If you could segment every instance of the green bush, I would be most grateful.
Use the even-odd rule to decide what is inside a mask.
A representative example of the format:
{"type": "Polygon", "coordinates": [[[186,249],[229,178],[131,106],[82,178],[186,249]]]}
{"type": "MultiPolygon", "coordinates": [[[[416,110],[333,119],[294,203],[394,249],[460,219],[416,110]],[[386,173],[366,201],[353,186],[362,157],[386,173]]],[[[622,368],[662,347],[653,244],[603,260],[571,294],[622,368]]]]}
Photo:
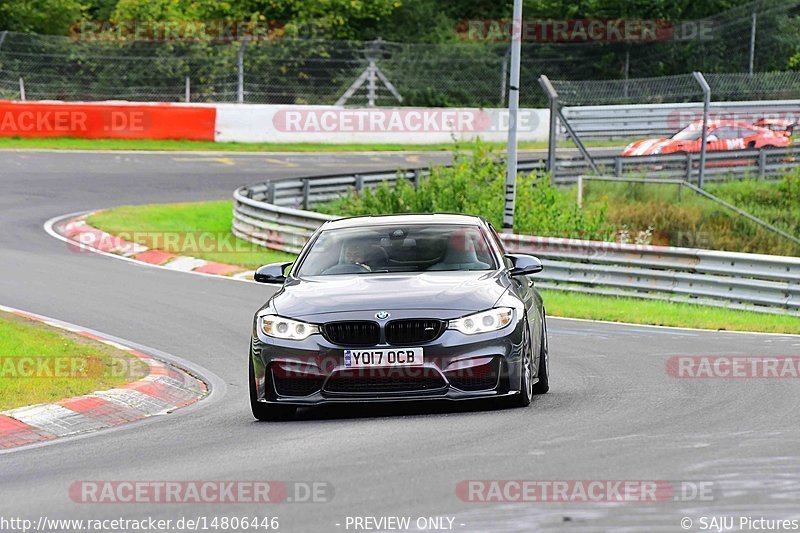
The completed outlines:
{"type": "MultiPolygon", "coordinates": [[[[423,178],[417,187],[405,180],[399,180],[393,188],[386,181],[374,189],[367,189],[344,197],[336,201],[317,207],[320,211],[348,216],[373,214],[446,212],[471,214],[483,216],[499,228],[502,223],[505,182],[505,162],[483,143],[477,142],[469,153],[456,153],[453,166],[432,166],[430,175],[423,178]]],[[[515,231],[528,234],[605,240],[613,236],[612,228],[606,223],[605,206],[589,212],[577,207],[574,194],[571,190],[557,189],[546,176],[542,177],[528,175],[518,177],[515,210],[515,231]]]]}

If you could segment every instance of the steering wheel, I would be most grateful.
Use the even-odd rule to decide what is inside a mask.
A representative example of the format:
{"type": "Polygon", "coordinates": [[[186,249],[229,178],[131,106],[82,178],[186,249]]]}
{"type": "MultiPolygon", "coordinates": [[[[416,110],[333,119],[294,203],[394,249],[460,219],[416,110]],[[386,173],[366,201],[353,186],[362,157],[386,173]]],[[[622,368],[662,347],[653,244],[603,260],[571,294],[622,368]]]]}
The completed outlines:
{"type": "Polygon", "coordinates": [[[322,271],[322,275],[333,274],[348,274],[355,273],[370,272],[370,268],[362,264],[346,263],[344,264],[338,264],[331,267],[322,271]]]}

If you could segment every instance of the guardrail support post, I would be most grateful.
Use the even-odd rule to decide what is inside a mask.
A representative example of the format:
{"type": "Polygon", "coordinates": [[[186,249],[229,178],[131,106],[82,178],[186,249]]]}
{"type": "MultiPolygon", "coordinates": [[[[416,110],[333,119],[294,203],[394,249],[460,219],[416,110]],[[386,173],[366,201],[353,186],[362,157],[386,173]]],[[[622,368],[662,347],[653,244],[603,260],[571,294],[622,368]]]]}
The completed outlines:
{"type": "Polygon", "coordinates": [[[273,204],[275,203],[276,190],[275,189],[275,184],[274,182],[270,182],[267,187],[267,202],[273,204]]]}
{"type": "Polygon", "coordinates": [[[765,179],[766,169],[766,151],[763,147],[759,150],[758,163],[758,179],[765,179]]]}
{"type": "Polygon", "coordinates": [[[679,183],[678,186],[678,201],[680,202],[682,199],[683,183],[679,183]]]}
{"type": "Polygon", "coordinates": [[[583,200],[583,177],[581,174],[577,179],[577,204],[579,208],[582,208],[583,200]]]}
{"type": "Polygon", "coordinates": [[[691,153],[687,151],[686,156],[686,162],[685,181],[691,182],[692,173],[693,167],[693,158],[691,153]]]}
{"type": "Polygon", "coordinates": [[[362,191],[364,184],[364,180],[362,175],[356,174],[354,175],[355,181],[355,190],[358,194],[362,191]]]}
{"type": "Polygon", "coordinates": [[[613,159],[615,159],[615,176],[617,176],[618,177],[622,175],[623,169],[623,162],[621,157],[617,156],[613,159]]]}
{"type": "Polygon", "coordinates": [[[307,211],[309,204],[310,185],[310,181],[308,178],[304,178],[302,184],[303,182],[302,199],[302,209],[307,211]]]}
{"type": "Polygon", "coordinates": [[[420,183],[421,175],[420,169],[414,169],[413,172],[413,183],[416,191],[419,187],[420,183]]]}

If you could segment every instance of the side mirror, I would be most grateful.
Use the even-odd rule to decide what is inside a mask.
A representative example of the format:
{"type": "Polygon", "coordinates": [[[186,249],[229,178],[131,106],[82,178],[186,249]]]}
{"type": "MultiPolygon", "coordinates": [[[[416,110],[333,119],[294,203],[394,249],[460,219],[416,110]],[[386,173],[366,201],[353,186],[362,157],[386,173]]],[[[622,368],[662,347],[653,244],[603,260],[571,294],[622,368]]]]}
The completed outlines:
{"type": "Polygon", "coordinates": [[[284,262],[282,263],[274,263],[263,266],[257,269],[254,275],[254,280],[257,282],[262,283],[283,284],[286,280],[286,276],[283,274],[286,267],[292,264],[291,262],[284,262]]]}
{"type": "Polygon", "coordinates": [[[507,254],[506,257],[510,259],[514,267],[509,270],[510,276],[528,275],[537,273],[543,271],[543,264],[538,258],[529,255],[515,254],[507,254]]]}

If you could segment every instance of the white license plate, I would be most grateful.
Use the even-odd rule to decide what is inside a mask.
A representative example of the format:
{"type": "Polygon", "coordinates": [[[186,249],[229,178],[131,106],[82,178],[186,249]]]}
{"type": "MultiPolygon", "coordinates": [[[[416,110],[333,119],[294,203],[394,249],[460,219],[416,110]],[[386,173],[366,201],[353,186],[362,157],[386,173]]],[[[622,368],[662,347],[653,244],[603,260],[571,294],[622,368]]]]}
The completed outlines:
{"type": "Polygon", "coordinates": [[[418,366],[423,365],[423,348],[394,348],[390,349],[353,350],[351,349],[344,350],[344,361],[345,367],[352,368],[388,367],[403,366],[418,366]]]}

